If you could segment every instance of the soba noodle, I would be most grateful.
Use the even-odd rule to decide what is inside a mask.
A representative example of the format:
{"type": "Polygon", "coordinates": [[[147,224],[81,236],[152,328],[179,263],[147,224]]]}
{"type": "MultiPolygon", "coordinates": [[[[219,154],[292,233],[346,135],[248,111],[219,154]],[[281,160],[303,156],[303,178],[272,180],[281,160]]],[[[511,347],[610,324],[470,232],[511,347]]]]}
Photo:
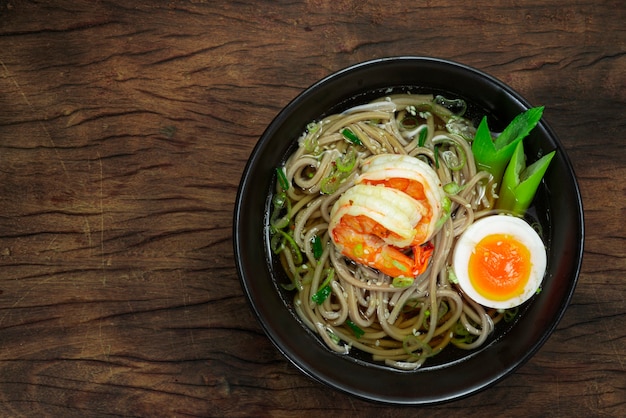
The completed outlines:
{"type": "Polygon", "coordinates": [[[470,120],[463,118],[464,103],[428,95],[400,94],[387,96],[311,123],[299,139],[298,147],[279,170],[271,217],[272,245],[292,282],[284,287],[295,290],[294,305],[301,320],[333,350],[340,353],[348,353],[352,347],[372,355],[372,359],[400,369],[415,369],[450,344],[463,349],[473,349],[483,344],[504,313],[486,309],[465,297],[455,283],[450,260],[455,238],[477,219],[492,213],[495,197],[489,173],[477,171],[470,145],[475,131],[470,120]],[[405,154],[424,160],[436,171],[447,197],[448,211],[439,230],[431,240],[434,250],[428,268],[407,286],[395,286],[394,278],[344,257],[335,247],[328,233],[332,206],[342,194],[353,185],[363,160],[373,155],[386,153],[405,154]],[[330,295],[318,304],[315,295],[325,286],[330,295]],[[454,114],[450,104],[461,110],[454,114]]]}

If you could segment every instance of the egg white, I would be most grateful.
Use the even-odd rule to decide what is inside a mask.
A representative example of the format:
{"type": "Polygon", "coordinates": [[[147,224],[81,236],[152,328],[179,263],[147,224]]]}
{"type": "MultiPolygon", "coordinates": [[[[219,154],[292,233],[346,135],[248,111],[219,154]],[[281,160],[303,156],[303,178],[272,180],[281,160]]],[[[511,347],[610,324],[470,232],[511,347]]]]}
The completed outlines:
{"type": "Polygon", "coordinates": [[[455,246],[453,256],[453,268],[461,288],[466,295],[483,306],[499,309],[509,309],[520,305],[529,299],[536,293],[542,282],[545,272],[547,260],[545,246],[536,231],[526,222],[522,219],[507,215],[493,215],[478,220],[468,227],[459,238],[455,246]],[[508,234],[512,236],[528,248],[530,255],[531,270],[529,279],[521,294],[507,300],[499,301],[490,299],[480,294],[471,283],[469,275],[469,260],[477,244],[485,237],[494,234],[508,234]]]}

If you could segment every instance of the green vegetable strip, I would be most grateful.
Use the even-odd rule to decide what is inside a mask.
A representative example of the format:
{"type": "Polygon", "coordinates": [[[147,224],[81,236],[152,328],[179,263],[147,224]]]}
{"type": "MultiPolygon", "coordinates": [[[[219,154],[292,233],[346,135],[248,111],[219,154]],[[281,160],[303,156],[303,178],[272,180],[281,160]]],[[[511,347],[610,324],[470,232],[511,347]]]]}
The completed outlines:
{"type": "Polygon", "coordinates": [[[289,189],[289,181],[288,181],[285,173],[283,168],[279,166],[276,170],[277,174],[278,182],[281,188],[285,191],[289,189]]]}
{"type": "Polygon", "coordinates": [[[362,143],[360,139],[349,129],[346,128],[341,131],[342,135],[350,142],[356,145],[362,145],[362,143]]]}
{"type": "Polygon", "coordinates": [[[315,235],[313,238],[312,244],[312,248],[313,254],[316,260],[319,260],[322,255],[323,251],[323,246],[322,248],[321,240],[319,236],[315,235]]]}
{"type": "Polygon", "coordinates": [[[326,278],[316,293],[311,296],[311,299],[318,305],[323,303],[331,293],[332,289],[330,283],[334,276],[334,269],[328,269],[328,273],[326,278]]]}
{"type": "Polygon", "coordinates": [[[419,147],[423,147],[425,144],[428,134],[428,127],[421,129],[419,133],[418,145],[419,147]]]}
{"type": "Polygon", "coordinates": [[[347,319],[345,323],[352,331],[356,337],[358,339],[362,337],[365,333],[364,331],[353,322],[349,319],[347,319]]]}
{"type": "Polygon", "coordinates": [[[503,173],[517,145],[536,126],[542,115],[544,107],[536,107],[530,109],[514,118],[513,120],[497,138],[493,141],[488,125],[486,117],[483,117],[477,129],[474,140],[472,144],[472,150],[479,170],[485,170],[492,174],[496,183],[501,184],[503,173]]]}
{"type": "Polygon", "coordinates": [[[527,167],[525,165],[525,159],[523,143],[519,142],[509,164],[506,169],[499,192],[499,197],[496,203],[496,208],[498,209],[510,211],[514,214],[520,216],[524,214],[535,196],[538,187],[555,153],[555,150],[544,156],[534,163],[527,167]]]}
{"type": "Polygon", "coordinates": [[[298,265],[302,264],[303,260],[302,258],[302,254],[298,246],[292,236],[282,230],[278,230],[277,233],[283,237],[284,243],[288,244],[294,256],[294,264],[298,265]]]}

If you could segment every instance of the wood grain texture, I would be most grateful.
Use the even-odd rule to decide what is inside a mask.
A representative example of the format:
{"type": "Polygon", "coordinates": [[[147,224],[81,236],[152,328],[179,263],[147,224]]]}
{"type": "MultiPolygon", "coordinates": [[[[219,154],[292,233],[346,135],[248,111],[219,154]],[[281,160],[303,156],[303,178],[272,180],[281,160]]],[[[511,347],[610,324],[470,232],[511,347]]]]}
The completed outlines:
{"type": "Polygon", "coordinates": [[[436,2],[328,0],[288,1],[110,1],[60,0],[53,2],[0,0],[0,416],[250,416],[357,415],[386,417],[409,416],[626,416],[626,206],[624,133],[626,129],[626,8],[623,1],[479,0],[469,8],[450,0],[436,2]],[[302,90],[333,71],[367,59],[398,55],[426,55],[456,60],[486,71],[506,82],[533,103],[546,105],[545,118],[559,135],[578,176],[585,206],[586,238],[583,271],[571,304],[554,335],[528,363],[502,382],[470,398],[429,408],[395,408],[369,403],[332,390],[304,376],[273,347],[250,311],[236,276],[231,239],[232,212],[240,175],[258,138],[277,112],[302,90]]]}

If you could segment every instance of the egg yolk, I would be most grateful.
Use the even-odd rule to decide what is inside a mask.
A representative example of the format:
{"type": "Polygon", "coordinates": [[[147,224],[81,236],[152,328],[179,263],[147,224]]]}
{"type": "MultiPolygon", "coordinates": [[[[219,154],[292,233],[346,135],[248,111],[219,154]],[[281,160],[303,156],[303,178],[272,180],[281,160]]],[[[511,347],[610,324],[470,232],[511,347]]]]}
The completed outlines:
{"type": "Polygon", "coordinates": [[[502,301],[507,300],[522,294],[530,276],[531,270],[530,251],[524,244],[508,234],[493,234],[485,237],[477,244],[469,260],[468,272],[471,283],[478,293],[491,300],[502,301]]]}

